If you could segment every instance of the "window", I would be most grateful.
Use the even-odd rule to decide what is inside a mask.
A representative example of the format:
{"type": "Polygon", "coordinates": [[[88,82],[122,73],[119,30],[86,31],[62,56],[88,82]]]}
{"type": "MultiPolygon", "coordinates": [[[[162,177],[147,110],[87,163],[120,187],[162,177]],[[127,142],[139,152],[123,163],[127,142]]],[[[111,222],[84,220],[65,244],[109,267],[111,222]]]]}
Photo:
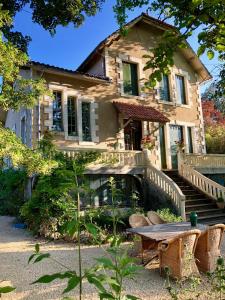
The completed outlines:
{"type": "Polygon", "coordinates": [[[138,83],[137,68],[137,64],[136,64],[125,62],[122,63],[123,67],[123,90],[124,94],[138,96],[138,83]]]}
{"type": "Polygon", "coordinates": [[[160,89],[160,99],[164,101],[170,102],[171,101],[170,96],[169,81],[168,75],[163,74],[162,79],[162,83],[161,81],[162,87],[160,89]]]}
{"type": "Polygon", "coordinates": [[[188,145],[189,153],[193,153],[193,147],[192,132],[192,128],[191,127],[187,127],[187,133],[188,145]]]}
{"type": "Polygon", "coordinates": [[[184,77],[179,75],[176,75],[176,80],[177,96],[177,103],[180,104],[186,104],[186,100],[185,85],[184,77]]]}
{"type": "Polygon", "coordinates": [[[62,116],[62,93],[58,91],[54,91],[53,93],[54,97],[53,104],[53,130],[58,131],[63,131],[62,116]]]}
{"type": "Polygon", "coordinates": [[[68,135],[71,136],[78,136],[77,123],[77,116],[76,103],[76,99],[75,97],[69,96],[67,100],[68,119],[68,135]]]}
{"type": "Polygon", "coordinates": [[[90,141],[92,140],[91,133],[91,126],[90,113],[90,109],[91,103],[89,102],[82,102],[82,131],[83,141],[90,141]]]}
{"type": "Polygon", "coordinates": [[[26,142],[26,119],[24,116],[21,120],[21,140],[24,145],[26,142]]]}

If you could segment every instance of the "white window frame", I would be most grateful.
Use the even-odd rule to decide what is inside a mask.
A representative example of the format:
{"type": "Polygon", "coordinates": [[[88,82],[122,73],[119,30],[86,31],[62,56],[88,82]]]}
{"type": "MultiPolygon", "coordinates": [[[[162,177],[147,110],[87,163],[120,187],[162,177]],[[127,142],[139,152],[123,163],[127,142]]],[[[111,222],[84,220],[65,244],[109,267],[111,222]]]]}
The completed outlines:
{"type": "Polygon", "coordinates": [[[119,92],[121,96],[128,98],[135,98],[141,100],[143,100],[145,97],[146,96],[142,91],[143,84],[140,81],[145,79],[145,74],[143,70],[144,65],[143,64],[142,59],[124,54],[119,54],[119,55],[116,59],[116,61],[118,65],[118,69],[117,73],[118,79],[118,92],[119,92]],[[137,81],[138,87],[138,95],[129,95],[124,93],[123,78],[123,62],[125,62],[138,65],[137,66],[137,73],[138,83],[137,81]]]}

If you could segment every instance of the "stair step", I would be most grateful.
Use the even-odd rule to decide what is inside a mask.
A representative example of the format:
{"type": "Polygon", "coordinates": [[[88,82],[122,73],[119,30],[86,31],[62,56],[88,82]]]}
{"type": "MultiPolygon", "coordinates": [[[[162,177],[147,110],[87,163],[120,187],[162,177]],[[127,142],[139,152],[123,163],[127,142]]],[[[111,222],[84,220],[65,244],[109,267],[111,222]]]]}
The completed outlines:
{"type": "MultiPolygon", "coordinates": [[[[197,210],[196,208],[195,212],[198,214],[198,218],[203,217],[203,216],[206,217],[210,214],[211,216],[211,214],[215,215],[217,213],[221,213],[221,210],[217,208],[213,208],[215,209],[201,209],[197,210]]],[[[188,217],[189,217],[191,212],[187,212],[186,215],[188,217]]]]}
{"type": "Polygon", "coordinates": [[[206,198],[202,198],[204,199],[188,199],[185,201],[185,205],[195,205],[208,204],[212,204],[212,201],[206,198]]]}
{"type": "Polygon", "coordinates": [[[202,224],[209,225],[224,224],[225,224],[225,218],[220,218],[222,219],[219,218],[215,220],[205,220],[201,221],[202,224]]]}
{"type": "Polygon", "coordinates": [[[187,200],[200,200],[207,199],[207,196],[203,194],[195,194],[189,195],[191,194],[187,194],[185,195],[187,200]]]}
{"type": "Polygon", "coordinates": [[[225,213],[223,213],[225,212],[211,215],[200,216],[199,215],[198,220],[205,220],[203,219],[207,220],[209,219],[213,219],[217,220],[215,219],[220,218],[222,219],[223,217],[225,221],[225,213]]]}
{"type": "Polygon", "coordinates": [[[185,207],[186,211],[190,210],[194,211],[198,209],[213,209],[218,207],[213,203],[201,203],[203,204],[198,204],[186,205],[185,207]]]}

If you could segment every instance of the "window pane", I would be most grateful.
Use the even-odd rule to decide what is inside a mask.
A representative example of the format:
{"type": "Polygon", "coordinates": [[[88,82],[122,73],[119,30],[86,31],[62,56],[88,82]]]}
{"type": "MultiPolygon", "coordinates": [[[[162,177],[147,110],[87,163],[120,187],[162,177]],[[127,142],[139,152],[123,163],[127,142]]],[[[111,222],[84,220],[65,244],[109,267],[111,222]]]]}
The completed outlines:
{"type": "Polygon", "coordinates": [[[193,153],[193,148],[192,133],[192,128],[191,127],[187,127],[188,133],[187,131],[188,135],[188,143],[189,153],[193,153]]]}
{"type": "Polygon", "coordinates": [[[91,141],[91,132],[90,115],[90,103],[88,102],[82,102],[82,129],[83,141],[91,141]]]}
{"type": "Polygon", "coordinates": [[[168,75],[163,75],[162,80],[162,88],[160,90],[160,99],[166,101],[168,101],[169,103],[170,99],[170,95],[169,82],[168,75]]]}
{"type": "Polygon", "coordinates": [[[63,130],[62,117],[62,96],[61,92],[55,91],[53,93],[54,97],[53,104],[53,130],[57,131],[61,131],[63,130]]]}
{"type": "Polygon", "coordinates": [[[184,81],[184,77],[179,75],[176,75],[176,79],[177,95],[177,103],[182,104],[186,104],[185,86],[184,81]]]}
{"type": "Polygon", "coordinates": [[[24,116],[21,120],[21,140],[24,145],[26,142],[26,120],[24,116]]]}
{"type": "Polygon", "coordinates": [[[123,63],[123,82],[124,92],[125,94],[134,95],[138,95],[138,84],[137,69],[137,65],[135,64],[124,62],[123,63]]]}
{"type": "Polygon", "coordinates": [[[69,96],[67,100],[68,116],[68,135],[72,136],[76,136],[78,135],[77,126],[77,119],[76,102],[76,98],[71,96],[69,96]]]}

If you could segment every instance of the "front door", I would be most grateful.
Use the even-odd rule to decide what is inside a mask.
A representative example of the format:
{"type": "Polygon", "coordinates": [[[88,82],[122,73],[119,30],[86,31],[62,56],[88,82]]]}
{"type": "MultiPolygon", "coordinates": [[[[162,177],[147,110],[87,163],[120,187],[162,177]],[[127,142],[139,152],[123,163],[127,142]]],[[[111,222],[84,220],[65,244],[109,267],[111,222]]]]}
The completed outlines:
{"type": "Polygon", "coordinates": [[[181,142],[183,139],[183,133],[182,126],[174,125],[170,125],[170,147],[171,155],[172,169],[177,169],[178,167],[177,152],[178,148],[177,143],[181,142]]]}
{"type": "MultiPolygon", "coordinates": [[[[142,129],[142,125],[141,121],[135,120],[133,120],[128,123],[128,124],[124,129],[124,136],[125,146],[125,150],[141,150],[142,129]]],[[[124,120],[124,125],[127,121],[128,120],[124,120]]]]}

